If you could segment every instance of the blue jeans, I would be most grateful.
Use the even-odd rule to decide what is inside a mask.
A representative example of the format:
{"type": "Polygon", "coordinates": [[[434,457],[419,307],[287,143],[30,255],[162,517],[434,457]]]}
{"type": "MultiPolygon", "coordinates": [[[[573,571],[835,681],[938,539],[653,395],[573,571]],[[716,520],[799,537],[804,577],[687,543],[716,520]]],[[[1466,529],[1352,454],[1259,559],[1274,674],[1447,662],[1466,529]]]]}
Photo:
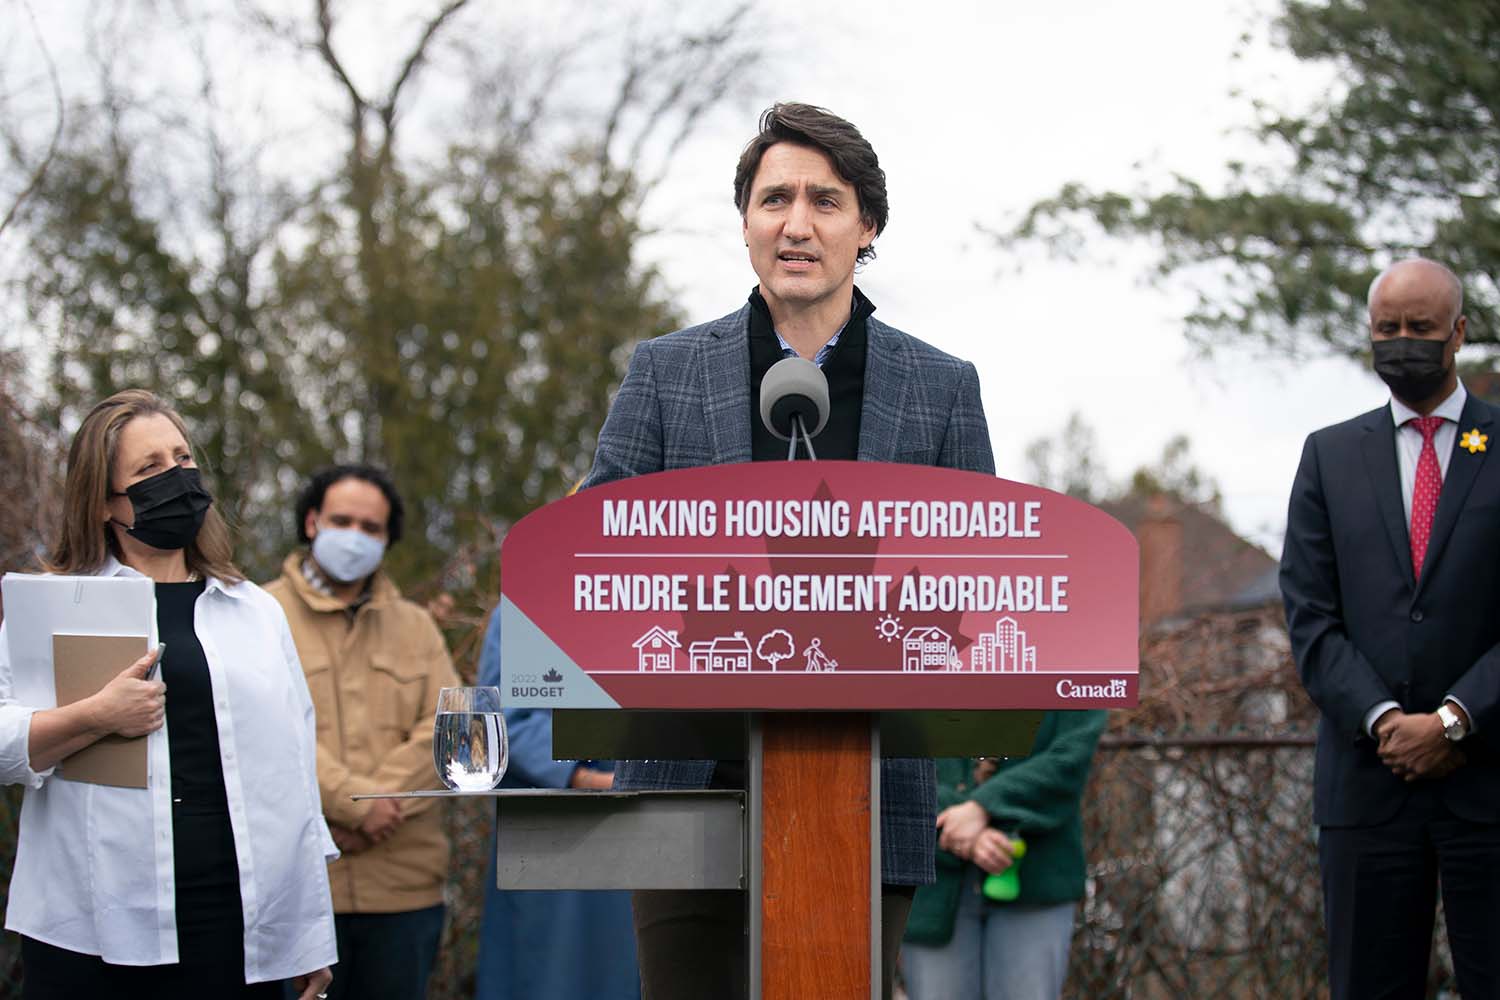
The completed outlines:
{"type": "Polygon", "coordinates": [[[901,968],[910,1000],[1056,1000],[1061,994],[1067,969],[1076,903],[1042,904],[992,904],[980,894],[981,872],[971,864],[966,870],[952,939],[944,946],[902,945],[901,968]]]}
{"type": "MultiPolygon", "coordinates": [[[[338,961],[332,968],[333,981],[328,990],[329,1000],[422,1000],[440,943],[446,908],[440,905],[412,911],[368,914],[335,914],[338,961]]],[[[286,997],[295,998],[288,981],[286,997]]]]}

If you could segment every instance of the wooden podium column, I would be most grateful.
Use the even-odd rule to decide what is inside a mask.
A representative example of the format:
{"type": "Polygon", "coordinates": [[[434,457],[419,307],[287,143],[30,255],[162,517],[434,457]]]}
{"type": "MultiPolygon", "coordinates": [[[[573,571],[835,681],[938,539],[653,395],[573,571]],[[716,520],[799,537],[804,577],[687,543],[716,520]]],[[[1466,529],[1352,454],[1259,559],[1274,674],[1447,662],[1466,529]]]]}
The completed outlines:
{"type": "Polygon", "coordinates": [[[878,961],[872,970],[872,899],[872,818],[872,717],[867,713],[769,713],[762,717],[762,786],[761,843],[763,874],[760,980],[763,1000],[868,1000],[879,983],[878,961]]]}

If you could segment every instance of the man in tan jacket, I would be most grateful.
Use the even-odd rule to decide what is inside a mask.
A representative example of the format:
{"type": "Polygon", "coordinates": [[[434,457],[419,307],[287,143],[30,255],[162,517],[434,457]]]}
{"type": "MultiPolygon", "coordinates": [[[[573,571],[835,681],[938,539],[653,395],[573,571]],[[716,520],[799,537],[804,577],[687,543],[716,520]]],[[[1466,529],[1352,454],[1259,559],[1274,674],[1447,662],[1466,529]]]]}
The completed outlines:
{"type": "Polygon", "coordinates": [[[402,536],[403,504],[384,470],[346,464],[315,473],[295,509],[300,540],[309,545],[288,555],[279,578],[267,586],[286,612],[316,710],[319,778],[324,815],[343,856],[329,866],[339,957],[329,997],[365,1000],[416,1000],[424,996],[441,935],[449,848],[435,799],[354,801],[350,796],[367,792],[396,792],[436,787],[432,751],[433,723],[440,688],[459,684],[441,633],[427,611],[404,598],[380,567],[386,548],[402,536]]]}

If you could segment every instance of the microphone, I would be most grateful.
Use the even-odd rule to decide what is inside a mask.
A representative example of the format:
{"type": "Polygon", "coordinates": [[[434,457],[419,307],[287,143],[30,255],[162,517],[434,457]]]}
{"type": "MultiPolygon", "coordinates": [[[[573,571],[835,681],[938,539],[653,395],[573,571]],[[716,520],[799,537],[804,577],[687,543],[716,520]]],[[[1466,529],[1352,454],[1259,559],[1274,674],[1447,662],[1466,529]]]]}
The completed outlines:
{"type": "Polygon", "coordinates": [[[828,383],[824,373],[812,362],[800,357],[791,357],[779,361],[768,370],[762,382],[760,401],[760,414],[764,425],[775,437],[790,441],[788,460],[795,457],[798,433],[803,438],[809,458],[816,458],[810,437],[819,434],[826,425],[830,410],[828,383]]]}

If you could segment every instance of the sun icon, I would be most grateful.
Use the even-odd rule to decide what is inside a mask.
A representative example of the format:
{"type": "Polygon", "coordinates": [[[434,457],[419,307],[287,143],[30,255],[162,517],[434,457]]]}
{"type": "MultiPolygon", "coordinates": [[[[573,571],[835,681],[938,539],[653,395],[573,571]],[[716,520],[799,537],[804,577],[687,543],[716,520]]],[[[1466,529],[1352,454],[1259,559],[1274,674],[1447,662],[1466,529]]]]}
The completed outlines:
{"type": "Polygon", "coordinates": [[[877,634],[888,642],[892,642],[896,639],[900,629],[900,618],[890,615],[884,615],[878,621],[875,627],[877,634]]]}

